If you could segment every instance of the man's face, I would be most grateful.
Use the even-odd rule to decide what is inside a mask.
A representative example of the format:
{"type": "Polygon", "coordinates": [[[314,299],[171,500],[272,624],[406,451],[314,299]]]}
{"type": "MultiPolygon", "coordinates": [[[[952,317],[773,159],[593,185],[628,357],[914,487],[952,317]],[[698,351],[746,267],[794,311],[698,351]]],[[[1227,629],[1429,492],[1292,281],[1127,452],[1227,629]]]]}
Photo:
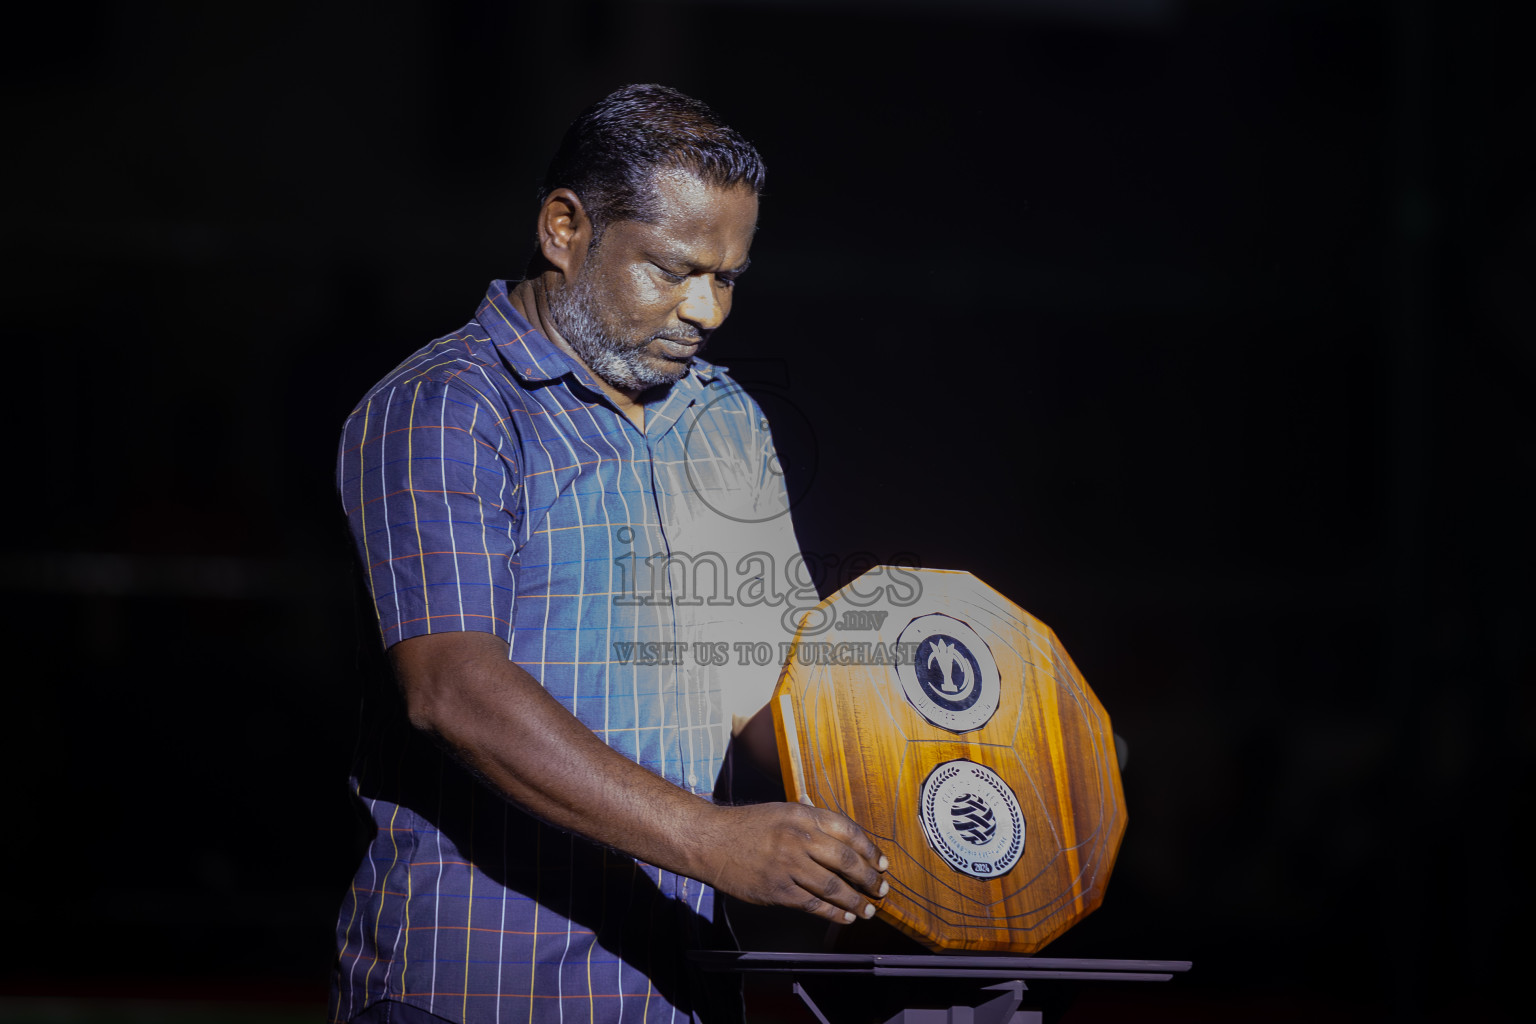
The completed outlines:
{"type": "Polygon", "coordinates": [[[758,202],[750,187],[713,188],[686,172],[665,172],[653,178],[657,213],[654,223],[626,220],[609,223],[597,246],[589,248],[562,288],[551,290],[548,301],[555,327],[593,372],[611,386],[630,395],[679,379],[713,332],[729,315],[735,278],[745,270],[757,215],[758,202]]]}

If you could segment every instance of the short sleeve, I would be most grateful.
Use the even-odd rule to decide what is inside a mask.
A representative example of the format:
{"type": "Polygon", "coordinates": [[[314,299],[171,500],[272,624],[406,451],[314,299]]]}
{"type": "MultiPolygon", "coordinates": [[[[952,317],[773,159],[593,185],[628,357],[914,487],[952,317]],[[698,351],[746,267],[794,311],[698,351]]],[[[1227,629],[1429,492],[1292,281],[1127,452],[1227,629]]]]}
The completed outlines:
{"type": "Polygon", "coordinates": [[[338,460],[338,486],[354,544],[375,609],[384,647],[420,634],[471,630],[493,633],[510,643],[519,519],[519,477],[515,451],[496,406],[470,387],[427,379],[410,379],[375,392],[349,416],[344,426],[338,460]]]}

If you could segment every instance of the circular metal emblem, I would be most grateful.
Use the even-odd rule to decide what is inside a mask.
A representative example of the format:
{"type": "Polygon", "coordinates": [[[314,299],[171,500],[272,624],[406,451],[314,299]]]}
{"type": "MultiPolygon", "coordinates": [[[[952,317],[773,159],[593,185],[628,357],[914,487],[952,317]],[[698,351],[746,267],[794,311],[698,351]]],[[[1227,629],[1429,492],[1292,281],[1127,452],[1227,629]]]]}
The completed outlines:
{"type": "Polygon", "coordinates": [[[1025,822],[1013,791],[994,771],[980,764],[964,759],[945,762],[934,769],[923,784],[920,805],[921,823],[930,846],[956,871],[982,879],[1000,876],[1013,868],[1024,852],[1025,822]]]}
{"type": "Polygon", "coordinates": [[[998,709],[1001,693],[999,672],[986,644],[966,623],[940,612],[914,617],[898,636],[898,642],[916,645],[912,663],[899,662],[895,668],[907,700],[928,722],[956,733],[965,733],[983,727],[998,709]]]}

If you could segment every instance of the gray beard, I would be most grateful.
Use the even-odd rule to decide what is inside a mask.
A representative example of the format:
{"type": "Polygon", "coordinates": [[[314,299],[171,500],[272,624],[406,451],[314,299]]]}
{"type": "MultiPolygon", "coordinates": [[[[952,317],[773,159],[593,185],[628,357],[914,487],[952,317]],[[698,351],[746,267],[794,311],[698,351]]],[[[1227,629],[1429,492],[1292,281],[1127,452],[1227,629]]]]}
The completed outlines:
{"type": "Polygon", "coordinates": [[[655,336],[635,342],[613,336],[604,329],[596,313],[592,284],[584,269],[570,288],[549,292],[548,301],[552,320],[561,335],[594,374],[614,388],[624,391],[638,391],[675,382],[685,371],[681,363],[677,372],[671,373],[647,364],[642,350],[655,336]]]}

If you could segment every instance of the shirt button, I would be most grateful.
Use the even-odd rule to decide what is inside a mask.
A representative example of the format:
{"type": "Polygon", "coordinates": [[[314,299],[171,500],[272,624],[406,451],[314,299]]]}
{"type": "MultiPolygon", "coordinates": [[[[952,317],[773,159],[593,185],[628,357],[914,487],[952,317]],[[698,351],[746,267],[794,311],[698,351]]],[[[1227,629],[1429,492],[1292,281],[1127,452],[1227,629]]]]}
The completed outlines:
{"type": "Polygon", "coordinates": [[[694,773],[690,772],[687,778],[690,787],[697,789],[698,784],[696,775],[694,773]]]}

